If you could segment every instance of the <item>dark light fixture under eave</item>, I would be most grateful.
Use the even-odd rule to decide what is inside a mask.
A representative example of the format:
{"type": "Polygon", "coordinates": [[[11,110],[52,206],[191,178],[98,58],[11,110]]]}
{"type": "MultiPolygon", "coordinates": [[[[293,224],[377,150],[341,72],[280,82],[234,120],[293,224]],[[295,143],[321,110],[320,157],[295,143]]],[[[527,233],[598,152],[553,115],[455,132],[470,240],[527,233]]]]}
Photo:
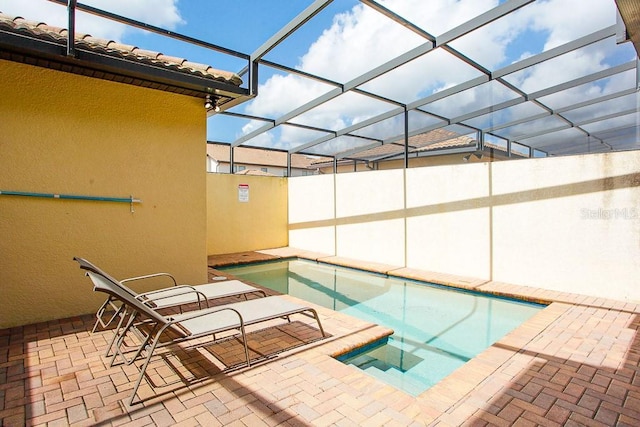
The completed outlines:
{"type": "Polygon", "coordinates": [[[220,107],[219,107],[217,102],[218,98],[213,97],[213,99],[211,95],[206,95],[205,100],[204,106],[207,111],[214,110],[212,111],[218,112],[220,111],[220,107]]]}

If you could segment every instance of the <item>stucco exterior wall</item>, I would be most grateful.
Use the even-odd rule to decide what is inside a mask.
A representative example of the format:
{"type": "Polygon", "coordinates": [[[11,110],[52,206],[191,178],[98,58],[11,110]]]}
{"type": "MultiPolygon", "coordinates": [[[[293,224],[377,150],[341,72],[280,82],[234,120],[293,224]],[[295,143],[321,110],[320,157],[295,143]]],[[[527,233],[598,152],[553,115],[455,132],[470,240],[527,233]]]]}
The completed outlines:
{"type": "Polygon", "coordinates": [[[404,261],[404,238],[405,222],[403,213],[404,209],[404,170],[397,169],[370,173],[336,175],[336,211],[337,225],[336,235],[338,256],[363,259],[374,262],[401,265],[404,261]]]}
{"type": "Polygon", "coordinates": [[[336,214],[335,209],[336,204],[335,195],[335,174],[292,178],[288,178],[288,212],[289,234],[289,246],[316,251],[323,253],[334,254],[336,250],[336,230],[334,218],[336,214]]]}
{"type": "MultiPolygon", "coordinates": [[[[0,287],[0,328],[94,312],[105,296],[93,292],[90,283],[72,259],[76,256],[85,257],[118,278],[163,271],[171,272],[183,283],[206,283],[206,199],[204,162],[206,149],[205,111],[197,99],[0,60],[0,190],[119,197],[133,196],[142,200],[131,213],[129,204],[105,202],[0,196],[0,287]]],[[[133,285],[140,291],[154,288],[158,283],[133,285]]]]}
{"type": "Polygon", "coordinates": [[[287,222],[287,178],[262,176],[219,174],[207,174],[207,253],[210,255],[257,250],[284,246],[288,245],[287,222]],[[240,201],[239,184],[248,185],[248,201],[240,201]]]}
{"type": "Polygon", "coordinates": [[[585,294],[640,301],[640,155],[639,151],[528,160],[522,163],[503,163],[492,170],[493,232],[492,252],[494,280],[534,286],[542,283],[545,288],[569,292],[576,289],[585,294]]]}
{"type": "Polygon", "coordinates": [[[487,279],[490,275],[490,234],[491,230],[490,209],[487,199],[490,185],[490,163],[418,168],[407,170],[407,266],[431,271],[442,272],[487,279]]]}
{"type": "Polygon", "coordinates": [[[549,289],[626,300],[640,300],[640,262],[640,152],[614,153],[488,163],[436,166],[403,170],[337,175],[290,179],[290,213],[290,245],[303,249],[376,262],[549,289]],[[327,208],[322,215],[314,214],[320,196],[327,206],[335,205],[335,214],[332,218],[327,208]]]}

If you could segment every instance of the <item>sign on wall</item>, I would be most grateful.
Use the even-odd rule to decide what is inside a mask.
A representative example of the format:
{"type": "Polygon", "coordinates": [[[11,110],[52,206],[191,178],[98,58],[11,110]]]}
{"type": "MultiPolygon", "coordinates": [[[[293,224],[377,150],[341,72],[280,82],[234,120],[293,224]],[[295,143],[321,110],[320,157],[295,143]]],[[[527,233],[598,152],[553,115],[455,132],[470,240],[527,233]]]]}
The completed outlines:
{"type": "Polygon", "coordinates": [[[249,185],[247,184],[239,184],[238,187],[238,201],[241,202],[249,202],[249,185]]]}

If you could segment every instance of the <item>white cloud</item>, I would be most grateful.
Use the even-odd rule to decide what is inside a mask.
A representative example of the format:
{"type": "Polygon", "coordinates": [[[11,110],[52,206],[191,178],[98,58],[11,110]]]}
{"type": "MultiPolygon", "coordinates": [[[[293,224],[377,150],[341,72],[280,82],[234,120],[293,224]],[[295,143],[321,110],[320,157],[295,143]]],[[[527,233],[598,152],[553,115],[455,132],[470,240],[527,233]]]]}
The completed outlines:
{"type": "Polygon", "coordinates": [[[534,31],[546,30],[549,34],[545,47],[546,50],[568,42],[578,37],[584,36],[594,31],[615,24],[616,20],[616,12],[615,3],[611,1],[587,0],[552,0],[548,1],[537,2],[522,10],[529,14],[534,31]]]}
{"type": "MultiPolygon", "coordinates": [[[[178,26],[185,23],[181,17],[177,5],[177,0],[87,0],[82,3],[150,24],[168,29],[174,29],[178,26]]],[[[0,0],[0,9],[3,13],[15,16],[20,16],[28,20],[44,22],[50,25],[66,28],[68,26],[66,7],[44,0],[0,0]]],[[[123,41],[129,31],[136,31],[133,28],[113,21],[100,18],[94,15],[78,12],[76,20],[76,31],[118,41],[123,41]]]]}
{"type": "MultiPolygon", "coordinates": [[[[298,64],[298,69],[344,83],[428,41],[368,7],[360,4],[346,12],[336,15],[330,28],[326,29],[318,39],[313,42],[298,64]]],[[[478,71],[444,51],[436,50],[362,86],[363,89],[405,102],[409,102],[434,92],[465,81],[479,75],[478,71]]],[[[434,35],[452,28],[495,6],[496,0],[451,1],[430,2],[428,9],[421,0],[391,0],[383,4],[389,8],[423,26],[434,35]]],[[[270,79],[259,87],[259,96],[247,108],[247,113],[277,118],[314,98],[306,95],[317,91],[318,83],[291,75],[279,76],[270,79]]],[[[336,130],[353,124],[397,106],[368,101],[365,97],[347,95],[306,113],[296,121],[336,130]]],[[[495,53],[500,40],[496,40],[488,49],[495,53]]],[[[245,133],[253,126],[246,126],[245,133]]]]}
{"type": "MultiPolygon", "coordinates": [[[[559,45],[615,23],[615,2],[599,0],[540,0],[523,7],[505,19],[500,19],[455,41],[454,47],[490,69],[495,69],[559,45]]],[[[298,61],[298,69],[344,83],[426,42],[423,38],[363,4],[358,4],[351,9],[335,16],[332,23],[317,39],[310,42],[308,50],[298,61]]],[[[480,72],[442,49],[437,49],[361,86],[364,90],[407,103],[479,76],[480,72]]],[[[451,29],[498,5],[499,0],[432,0],[427,3],[423,0],[381,0],[382,4],[437,37],[451,29]]],[[[600,43],[596,46],[569,54],[507,77],[510,82],[529,92],[603,69],[615,44],[600,43]]],[[[275,74],[260,85],[258,97],[243,107],[246,113],[276,119],[334,88],[313,80],[293,75],[275,74]]],[[[295,121],[323,128],[338,130],[395,107],[395,105],[370,100],[360,95],[348,94],[304,114],[295,121]]],[[[178,0],[84,0],[87,4],[170,30],[185,24],[178,8],[178,0]]],[[[0,0],[0,11],[66,27],[66,8],[45,0],[0,0]]],[[[131,28],[87,14],[79,14],[78,31],[125,42],[131,28]]],[[[289,147],[308,139],[308,133],[295,127],[259,135],[252,143],[289,147]]],[[[470,91],[456,98],[465,102],[467,112],[486,105],[486,96],[477,97],[470,91]]],[[[241,134],[247,134],[265,122],[250,122],[240,130],[241,134]]],[[[379,127],[389,134],[388,127],[398,127],[394,119],[379,127]]],[[[600,88],[594,85],[586,90],[597,94],[600,88]]]]}
{"type": "MultiPolygon", "coordinates": [[[[308,51],[300,60],[298,69],[343,83],[348,81],[424,42],[425,40],[388,19],[365,5],[358,5],[349,11],[336,15],[330,28],[326,29],[320,37],[311,44],[308,51]]],[[[246,108],[250,114],[265,115],[271,117],[278,117],[302,105],[319,94],[334,88],[292,75],[279,76],[270,79],[259,87],[260,95],[246,108]]],[[[315,126],[336,129],[350,125],[395,106],[391,105],[381,105],[359,96],[349,95],[339,97],[339,101],[326,104],[307,113],[297,121],[313,122],[315,126]]]]}
{"type": "MultiPolygon", "coordinates": [[[[616,23],[614,2],[595,0],[550,0],[535,2],[456,41],[454,46],[462,52],[469,52],[473,59],[490,69],[514,62],[616,23]],[[526,46],[527,38],[534,34],[536,46],[526,46]]],[[[299,69],[344,83],[427,41],[366,6],[360,4],[334,18],[333,23],[310,46],[297,65],[299,69]]],[[[450,54],[438,49],[362,86],[363,89],[405,102],[409,102],[471,79],[481,73],[450,54]]],[[[424,0],[388,0],[381,3],[385,6],[437,36],[498,5],[498,0],[444,0],[432,1],[426,6],[424,0]]],[[[612,47],[602,44],[540,65],[510,78],[527,92],[602,69],[606,66],[605,59],[612,47]]],[[[293,110],[319,94],[319,86],[316,82],[291,75],[285,76],[279,75],[270,79],[259,87],[259,96],[246,108],[249,113],[277,118],[293,110]]],[[[298,121],[335,130],[348,126],[382,111],[379,105],[369,105],[342,95],[339,102],[333,102],[305,113],[298,121]]],[[[486,96],[473,98],[474,92],[457,97],[467,103],[467,112],[486,105],[486,96]]],[[[288,132],[287,145],[295,136],[295,132],[288,132]]]]}
{"type": "Polygon", "coordinates": [[[424,39],[396,24],[370,8],[360,4],[356,6],[350,11],[336,15],[330,28],[324,31],[320,38],[313,43],[306,54],[300,59],[299,69],[341,82],[346,82],[395,57],[414,47],[424,43],[424,39]]]}
{"type": "Polygon", "coordinates": [[[296,107],[314,99],[332,89],[332,86],[327,85],[295,75],[286,75],[276,74],[267,80],[260,88],[260,96],[247,105],[246,109],[249,114],[264,114],[268,117],[276,118],[288,112],[296,107]],[[281,93],[281,89],[287,87],[286,93],[281,93]]]}
{"type": "Polygon", "coordinates": [[[444,0],[430,1],[426,5],[424,1],[418,0],[407,1],[403,0],[388,0],[380,2],[386,7],[421,27],[434,36],[438,36],[453,28],[466,22],[498,5],[498,0],[444,0]]]}

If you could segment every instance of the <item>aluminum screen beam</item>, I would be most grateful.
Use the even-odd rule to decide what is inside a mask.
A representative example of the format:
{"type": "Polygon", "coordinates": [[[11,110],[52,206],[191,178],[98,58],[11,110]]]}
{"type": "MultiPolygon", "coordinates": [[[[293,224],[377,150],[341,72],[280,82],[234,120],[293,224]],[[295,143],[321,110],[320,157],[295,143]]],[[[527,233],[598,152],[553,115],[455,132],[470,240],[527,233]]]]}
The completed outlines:
{"type": "Polygon", "coordinates": [[[302,12],[283,27],[273,36],[257,49],[250,56],[252,62],[259,60],[303,25],[329,5],[334,0],[316,0],[302,12]]]}
{"type": "Polygon", "coordinates": [[[492,22],[513,12],[528,4],[533,2],[535,0],[511,0],[500,5],[470,20],[465,23],[450,30],[442,34],[436,38],[436,47],[450,42],[492,22]]]}
{"type": "MultiPolygon", "coordinates": [[[[344,84],[341,88],[337,88],[301,106],[275,120],[275,126],[284,123],[334,98],[398,67],[410,61],[427,53],[434,48],[430,41],[361,75],[344,84]]],[[[531,0],[519,0],[505,3],[461,25],[446,33],[440,40],[448,42],[455,39],[514,11],[531,2],[531,0]]],[[[407,110],[411,110],[475,86],[488,82],[493,77],[485,75],[432,95],[421,100],[406,105],[407,110]]],[[[304,11],[300,16],[277,34],[273,43],[280,43],[286,36],[280,38],[283,34],[295,31],[287,32],[290,27],[296,29],[309,19],[304,19],[304,11]]],[[[237,146],[271,129],[271,125],[265,125],[239,138],[231,146],[237,146]]],[[[326,141],[323,137],[297,148],[295,153],[326,141]]],[[[257,58],[267,53],[266,44],[255,52],[252,58],[257,58]]],[[[383,13],[398,22],[401,18],[389,11],[388,11],[383,13]]],[[[475,64],[477,69],[484,70],[481,66],[465,57],[465,62],[475,64]]],[[[327,2],[315,2],[315,6],[324,8],[327,2]]],[[[542,61],[550,58],[546,56],[539,59],[542,61]]],[[[382,11],[381,5],[375,10],[382,11]]],[[[560,54],[561,50],[557,50],[555,54],[560,54]]]]}
{"type": "MultiPolygon", "coordinates": [[[[553,115],[557,116],[561,113],[570,111],[587,106],[596,104],[604,101],[613,99],[637,92],[634,90],[625,90],[615,93],[597,98],[578,104],[576,104],[546,113],[542,113],[506,123],[488,128],[482,129],[485,132],[492,132],[520,124],[546,117],[553,115]]],[[[606,118],[619,117],[617,116],[628,114],[637,110],[633,109],[634,110],[625,110],[626,112],[610,114],[606,118]]],[[[603,120],[602,116],[588,121],[575,123],[575,126],[586,124],[603,120]]],[[[530,138],[532,136],[529,135],[519,138],[522,139],[530,138]]],[[[562,118],[566,120],[563,116],[562,118]]]]}
{"type": "Polygon", "coordinates": [[[571,52],[575,50],[589,45],[605,39],[609,37],[615,36],[615,25],[609,27],[582,37],[549,50],[511,64],[493,72],[492,75],[494,78],[503,77],[507,75],[530,67],[551,59],[571,52]]]}
{"type": "MultiPolygon", "coordinates": [[[[335,98],[349,90],[367,82],[420,56],[432,49],[432,44],[428,42],[390,61],[385,64],[354,79],[347,83],[341,88],[336,88],[276,119],[276,124],[281,124],[335,98]]],[[[271,129],[271,126],[263,126],[250,133],[239,138],[231,144],[236,146],[271,129]]]]}
{"type": "Polygon", "coordinates": [[[632,94],[637,92],[637,89],[633,88],[628,89],[606,95],[600,97],[594,98],[578,103],[574,104],[561,108],[555,110],[556,112],[561,113],[577,109],[599,103],[618,98],[624,96],[632,94]]]}
{"type": "Polygon", "coordinates": [[[520,97],[509,100],[467,113],[458,116],[451,119],[451,123],[460,123],[477,117],[504,109],[526,102],[525,97],[521,96],[520,97]]]}
{"type": "MultiPolygon", "coordinates": [[[[352,132],[395,116],[402,113],[405,109],[401,108],[396,108],[358,123],[342,129],[338,131],[333,131],[335,137],[346,135],[352,132]]],[[[327,141],[324,136],[308,143],[295,148],[290,151],[292,153],[300,152],[309,148],[327,141]]]]}
{"type": "MultiPolygon", "coordinates": [[[[538,97],[548,95],[543,92],[523,96],[450,119],[443,118],[444,121],[409,133],[409,137],[435,130],[453,124],[460,124],[466,126],[461,122],[495,111],[528,101],[534,100],[538,97]]],[[[553,93],[561,91],[609,76],[632,69],[634,61],[620,66],[555,86],[553,93]]],[[[498,130],[546,117],[555,114],[552,110],[542,104],[538,103],[547,112],[527,117],[501,125],[483,129],[482,132],[493,133],[498,130]]],[[[553,131],[565,129],[572,126],[569,120],[557,114],[597,102],[596,100],[586,103],[582,103],[578,106],[569,106],[555,112],[557,116],[568,123],[568,125],[553,131]]],[[[339,159],[344,155],[350,155],[378,146],[373,144],[367,148],[362,147],[336,154],[339,159]]],[[[325,142],[331,138],[322,138],[322,140],[313,141],[298,149],[300,151],[320,143],[325,142]]],[[[611,99],[634,92],[629,90],[606,96],[601,100],[611,99]]],[[[383,144],[400,141],[405,135],[397,135],[383,140],[383,144]]],[[[472,87],[476,84],[473,80],[460,85],[466,88],[472,87]]],[[[338,136],[360,128],[356,125],[351,127],[347,132],[336,132],[338,136]]],[[[459,87],[450,88],[451,94],[464,90],[459,87]]],[[[434,98],[441,99],[450,95],[438,93],[434,98]]],[[[484,77],[478,77],[477,81],[484,81],[484,77]]],[[[373,121],[380,116],[376,116],[368,121],[373,121]]],[[[524,139],[531,136],[524,136],[516,139],[524,139]]],[[[434,102],[430,98],[427,103],[434,102]]],[[[410,103],[409,107],[414,107],[410,103]]]]}
{"type": "Polygon", "coordinates": [[[76,35],[75,26],[75,18],[76,0],[68,0],[67,7],[68,20],[67,43],[67,56],[71,57],[75,57],[75,33],[76,35]]]}
{"type": "Polygon", "coordinates": [[[430,41],[435,43],[436,38],[432,35],[413,23],[398,15],[396,13],[381,5],[377,2],[372,0],[361,0],[361,3],[365,4],[383,15],[422,37],[430,41]]]}
{"type": "Polygon", "coordinates": [[[486,75],[483,75],[443,90],[421,99],[410,103],[407,105],[407,109],[412,110],[426,105],[432,102],[439,100],[480,85],[490,81],[490,77],[486,75]]]}
{"type": "MultiPolygon", "coordinates": [[[[526,101],[533,101],[541,97],[565,90],[606,77],[610,76],[633,69],[634,61],[633,61],[577,79],[554,86],[544,91],[540,91],[530,94],[524,94],[521,97],[488,107],[450,119],[447,124],[442,124],[439,127],[443,127],[449,124],[460,124],[464,121],[495,111],[522,103],[526,101]]],[[[554,114],[553,110],[543,104],[538,102],[537,104],[548,112],[524,118],[500,125],[482,129],[483,132],[492,132],[512,126],[530,121],[539,119],[554,114]]],[[[557,115],[563,112],[589,105],[606,100],[615,98],[636,92],[630,89],[581,103],[576,105],[572,105],[555,111],[557,115]]],[[[428,130],[436,130],[438,127],[432,127],[428,130]]]]}
{"type": "Polygon", "coordinates": [[[85,12],[104,18],[125,24],[134,27],[192,44],[233,56],[247,60],[251,57],[246,54],[211,43],[155,26],[94,7],[81,3],[77,3],[77,0],[47,0],[50,2],[59,4],[67,7],[69,3],[73,3],[73,9],[85,12]]]}
{"type": "Polygon", "coordinates": [[[534,99],[546,96],[566,89],[572,87],[579,86],[583,84],[591,82],[615,75],[623,72],[636,69],[637,61],[631,61],[626,63],[582,77],[554,86],[534,92],[528,95],[529,99],[534,99]]]}
{"type": "MultiPolygon", "coordinates": [[[[431,51],[434,47],[433,43],[429,41],[359,76],[344,84],[341,92],[334,90],[284,115],[276,120],[276,124],[281,124],[346,92],[372,80],[431,51]]],[[[510,11],[516,10],[534,0],[515,0],[497,7],[479,17],[484,19],[472,19],[472,20],[453,29],[447,37],[448,42],[467,33],[474,30],[491,21],[497,19],[510,11]],[[455,31],[458,27],[459,31],[455,31]]],[[[267,126],[264,126],[236,140],[232,145],[236,146],[271,129],[267,126]]],[[[257,60],[264,48],[257,50],[258,55],[252,54],[252,59],[257,60]]],[[[285,32],[283,28],[279,34],[285,32]]],[[[487,77],[484,77],[485,81],[489,81],[487,77]]],[[[306,20],[298,25],[298,27],[303,24],[306,20]]],[[[413,109],[407,106],[409,110],[413,109]]]]}
{"type": "Polygon", "coordinates": [[[637,111],[636,107],[631,109],[628,109],[613,113],[597,117],[586,120],[576,122],[576,126],[581,126],[589,124],[595,123],[606,120],[631,114],[637,111]]]}
{"type": "MultiPolygon", "coordinates": [[[[258,63],[296,75],[297,75],[321,82],[336,87],[344,88],[344,85],[335,81],[323,77],[317,76],[307,72],[283,65],[262,59],[258,63]]],[[[403,103],[384,97],[380,95],[365,91],[361,89],[355,88],[350,91],[389,103],[404,107],[403,103]]]]}
{"type": "Polygon", "coordinates": [[[522,140],[549,134],[569,128],[574,128],[589,136],[593,136],[591,132],[584,130],[581,126],[598,122],[634,113],[638,110],[634,109],[628,109],[623,111],[602,116],[574,123],[569,123],[565,126],[561,126],[553,128],[544,129],[534,133],[525,134],[513,139],[515,140],[522,140]]]}
{"type": "MultiPolygon", "coordinates": [[[[383,139],[384,144],[406,140],[411,136],[455,124],[469,127],[465,122],[471,119],[527,102],[532,102],[546,111],[482,130],[503,139],[499,131],[509,127],[550,116],[554,116],[566,123],[561,126],[542,130],[526,135],[520,135],[517,139],[525,139],[539,133],[546,134],[572,127],[584,132],[580,125],[589,123],[575,123],[562,115],[566,112],[634,93],[632,89],[585,100],[556,109],[551,108],[539,99],[574,87],[635,69],[637,76],[636,86],[640,85],[640,72],[637,66],[637,60],[553,86],[527,93],[504,78],[510,75],[617,35],[616,24],[496,70],[492,71],[452,47],[449,43],[531,4],[534,0],[511,0],[503,3],[442,34],[434,37],[428,30],[399,15],[381,4],[379,0],[359,0],[363,4],[424,39],[425,43],[346,82],[338,82],[266,60],[264,56],[330,4],[329,0],[317,0],[254,52],[250,58],[257,63],[314,80],[334,87],[326,93],[298,107],[275,119],[263,119],[266,123],[234,141],[231,146],[238,146],[261,134],[281,125],[290,125],[328,134],[288,150],[289,154],[302,153],[313,147],[342,136],[361,137],[353,132],[403,113],[418,111],[439,118],[440,122],[409,133],[405,116],[405,124],[407,128],[403,134],[383,139]],[[439,48],[480,72],[479,76],[407,104],[372,92],[359,89],[362,85],[439,48]],[[293,119],[349,91],[396,106],[384,113],[339,130],[330,130],[315,126],[292,123],[293,119]],[[452,96],[494,80],[514,92],[514,98],[472,111],[458,111],[454,117],[443,117],[429,111],[429,104],[452,96]]],[[[380,144],[376,142],[369,146],[349,149],[332,155],[336,158],[350,156],[380,144]]],[[[405,155],[410,150],[406,146],[405,155]]],[[[363,137],[373,141],[375,138],[363,137]]]]}

